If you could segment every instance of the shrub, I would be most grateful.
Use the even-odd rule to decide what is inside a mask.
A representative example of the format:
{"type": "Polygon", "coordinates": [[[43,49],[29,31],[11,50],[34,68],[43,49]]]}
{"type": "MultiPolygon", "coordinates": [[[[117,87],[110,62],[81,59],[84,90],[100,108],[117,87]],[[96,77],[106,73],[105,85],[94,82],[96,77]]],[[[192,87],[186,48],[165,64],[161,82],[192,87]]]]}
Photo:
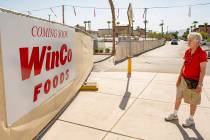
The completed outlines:
{"type": "Polygon", "coordinates": [[[103,53],[103,49],[101,49],[100,48],[99,53],[103,53]]]}
{"type": "Polygon", "coordinates": [[[97,53],[100,51],[97,49],[95,49],[94,52],[97,53]]]}
{"type": "Polygon", "coordinates": [[[110,51],[109,47],[108,49],[107,47],[105,50],[106,53],[109,53],[110,51]]]}

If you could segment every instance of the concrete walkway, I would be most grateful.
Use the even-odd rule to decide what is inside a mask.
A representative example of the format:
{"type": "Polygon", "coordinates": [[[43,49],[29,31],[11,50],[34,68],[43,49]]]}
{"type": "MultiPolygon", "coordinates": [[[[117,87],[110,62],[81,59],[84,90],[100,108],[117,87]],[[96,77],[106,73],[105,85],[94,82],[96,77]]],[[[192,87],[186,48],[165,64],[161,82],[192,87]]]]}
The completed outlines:
{"type": "Polygon", "coordinates": [[[206,76],[204,84],[204,90],[202,94],[202,102],[197,111],[195,117],[196,124],[194,128],[186,129],[181,126],[182,122],[189,116],[189,106],[184,103],[181,106],[179,113],[179,122],[170,123],[164,121],[164,117],[173,111],[173,109],[176,91],[175,84],[177,78],[177,74],[158,73],[140,72],[136,72],[132,73],[131,79],[127,79],[126,72],[92,72],[88,80],[92,82],[96,81],[98,83],[99,91],[97,92],[80,92],[67,109],[45,135],[41,140],[138,140],[142,139],[151,140],[187,140],[196,139],[203,140],[201,139],[210,140],[210,131],[209,127],[210,117],[210,76],[206,76]]]}

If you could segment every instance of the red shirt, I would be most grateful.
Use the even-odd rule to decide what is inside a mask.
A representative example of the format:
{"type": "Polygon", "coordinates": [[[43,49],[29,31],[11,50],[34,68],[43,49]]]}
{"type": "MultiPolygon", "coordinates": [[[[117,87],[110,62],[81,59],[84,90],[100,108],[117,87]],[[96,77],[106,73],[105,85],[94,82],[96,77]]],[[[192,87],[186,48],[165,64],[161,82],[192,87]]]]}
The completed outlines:
{"type": "Polygon", "coordinates": [[[184,63],[184,67],[182,73],[182,75],[186,78],[194,79],[195,80],[199,80],[200,72],[200,63],[205,62],[207,62],[207,55],[205,51],[200,47],[198,47],[194,53],[194,54],[191,55],[191,49],[188,49],[185,53],[184,58],[185,62],[184,63]]]}

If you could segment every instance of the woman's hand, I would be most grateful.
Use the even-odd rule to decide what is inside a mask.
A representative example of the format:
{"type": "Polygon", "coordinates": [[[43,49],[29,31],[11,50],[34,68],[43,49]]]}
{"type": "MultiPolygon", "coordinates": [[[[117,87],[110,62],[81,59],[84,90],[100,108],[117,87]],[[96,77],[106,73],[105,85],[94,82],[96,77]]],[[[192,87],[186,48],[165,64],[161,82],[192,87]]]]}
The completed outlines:
{"type": "Polygon", "coordinates": [[[202,91],[202,86],[198,85],[195,90],[196,93],[200,94],[202,91]]]}
{"type": "Polygon", "coordinates": [[[180,85],[181,81],[181,76],[179,76],[176,83],[176,87],[178,87],[180,85]]]}

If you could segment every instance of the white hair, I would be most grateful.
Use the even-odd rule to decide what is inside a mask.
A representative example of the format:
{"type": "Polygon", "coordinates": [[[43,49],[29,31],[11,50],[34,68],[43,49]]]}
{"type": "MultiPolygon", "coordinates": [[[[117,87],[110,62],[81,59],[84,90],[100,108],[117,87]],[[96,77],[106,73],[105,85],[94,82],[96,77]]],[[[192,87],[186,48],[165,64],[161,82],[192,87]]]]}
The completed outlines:
{"type": "Polygon", "coordinates": [[[201,44],[202,38],[201,34],[196,32],[193,32],[189,33],[187,37],[189,41],[190,38],[195,39],[197,40],[199,44],[201,44]]]}

